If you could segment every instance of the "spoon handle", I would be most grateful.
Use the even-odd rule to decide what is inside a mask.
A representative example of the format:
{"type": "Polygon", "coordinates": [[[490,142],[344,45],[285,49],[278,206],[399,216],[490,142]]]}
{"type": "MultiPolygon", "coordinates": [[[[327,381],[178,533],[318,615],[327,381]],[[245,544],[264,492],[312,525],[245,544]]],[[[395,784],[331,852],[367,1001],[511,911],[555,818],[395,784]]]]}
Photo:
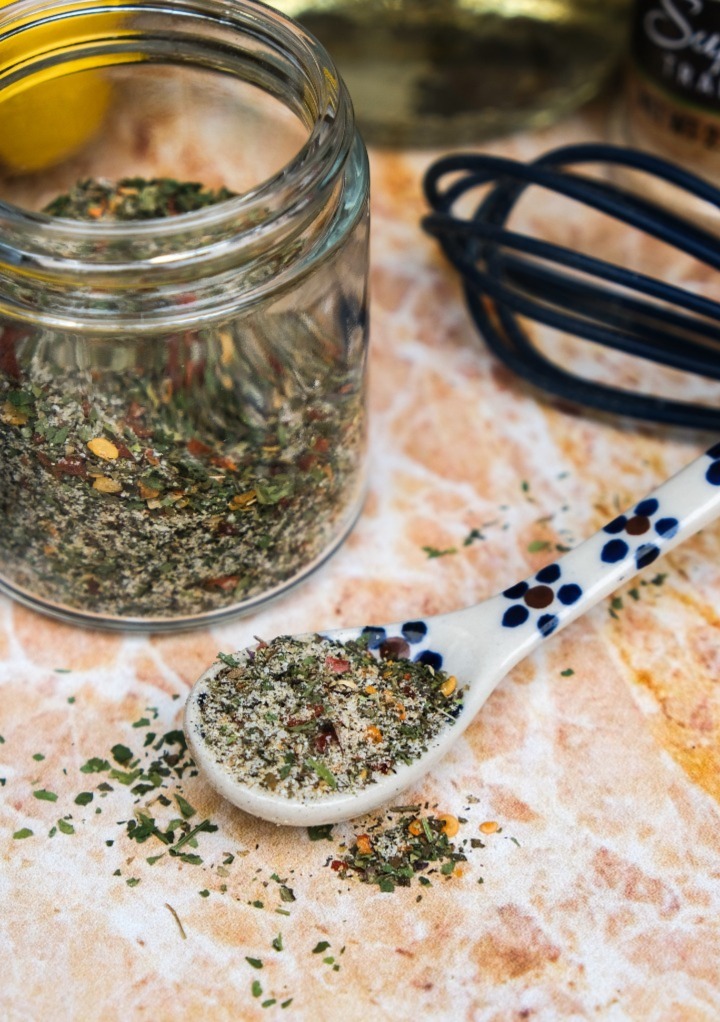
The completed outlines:
{"type": "Polygon", "coordinates": [[[567,554],[485,603],[463,612],[466,627],[481,628],[489,640],[494,666],[504,673],[526,656],[546,638],[574,620],[654,561],[720,515],[720,445],[719,441],[696,460],[567,554]]]}

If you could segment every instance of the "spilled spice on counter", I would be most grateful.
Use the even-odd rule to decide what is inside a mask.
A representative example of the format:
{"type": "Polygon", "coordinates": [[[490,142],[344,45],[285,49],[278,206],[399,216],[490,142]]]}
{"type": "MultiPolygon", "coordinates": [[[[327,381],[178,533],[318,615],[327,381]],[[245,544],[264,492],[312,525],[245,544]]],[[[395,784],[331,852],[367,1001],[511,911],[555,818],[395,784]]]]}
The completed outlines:
{"type": "Polygon", "coordinates": [[[233,655],[219,654],[222,667],[198,698],[203,742],[208,751],[238,783],[271,791],[280,796],[314,800],[336,792],[359,791],[419,757],[442,729],[453,724],[463,702],[455,677],[426,663],[399,658],[376,659],[362,640],[343,643],[317,635],[306,638],[283,636],[233,655]]]}
{"type": "MultiPolygon", "coordinates": [[[[195,808],[196,795],[185,789],[185,779],[198,776],[182,732],[172,727],[168,707],[147,706],[124,724],[110,748],[81,762],[70,788],[46,772],[40,779],[35,765],[25,781],[17,775],[19,802],[29,785],[40,791],[64,790],[52,806],[52,819],[62,805],[65,814],[47,831],[50,800],[34,802],[32,825],[13,832],[19,855],[45,834],[54,841],[77,841],[82,833],[89,852],[91,839],[112,850],[89,860],[116,879],[118,897],[142,898],[157,905],[158,870],[172,870],[171,882],[180,911],[168,900],[162,900],[179,941],[194,939],[194,910],[184,895],[193,890],[212,913],[222,897],[241,914],[247,905],[272,911],[276,893],[284,906],[273,911],[288,917],[304,899],[287,885],[305,878],[286,864],[283,874],[269,873],[274,848],[255,844],[256,858],[240,876],[228,868],[251,852],[227,850],[230,834],[210,836],[221,829],[195,808]],[[247,901],[248,883],[262,884],[268,892],[265,901],[247,901]]],[[[460,827],[471,822],[462,816],[453,816],[427,804],[394,805],[383,814],[341,825],[334,834],[332,824],[308,828],[306,835],[325,859],[325,839],[335,843],[322,871],[326,884],[363,883],[386,893],[421,901],[430,890],[439,893],[438,884],[452,883],[472,850],[486,847],[478,838],[464,838],[460,827]],[[418,885],[423,893],[412,894],[407,889],[418,885]]],[[[298,962],[297,929],[279,930],[265,925],[266,943],[248,947],[243,954],[248,993],[261,1006],[289,1009],[293,1002],[292,991],[283,980],[283,967],[298,962]]],[[[315,969],[342,980],[346,947],[339,934],[321,932],[322,940],[305,940],[304,956],[315,969]]],[[[292,858],[292,842],[302,840],[300,830],[294,830],[289,851],[292,858]]],[[[467,795],[467,811],[481,799],[467,795]]],[[[66,766],[61,772],[66,780],[72,777],[66,766]]]]}
{"type": "Polygon", "coordinates": [[[353,877],[364,883],[377,884],[381,892],[390,893],[398,886],[408,887],[415,878],[422,886],[432,885],[428,873],[449,877],[454,871],[457,863],[467,861],[467,856],[450,840],[458,833],[459,819],[448,814],[438,815],[423,813],[420,805],[394,807],[391,811],[401,814],[389,825],[381,818],[375,819],[362,834],[357,834],[348,853],[341,857],[331,859],[330,866],[342,878],[353,877]]]}
{"type": "MultiPolygon", "coordinates": [[[[347,364],[341,345],[295,315],[285,314],[259,321],[248,315],[202,329],[127,341],[35,331],[0,321],[0,571],[12,585],[55,604],[114,617],[175,618],[212,612],[272,590],[297,575],[325,551],[356,502],[365,440],[361,366],[347,364]]],[[[175,216],[231,197],[229,192],[171,180],[126,179],[119,182],[84,181],[45,208],[54,215],[79,220],[128,220],[175,216]]]]}

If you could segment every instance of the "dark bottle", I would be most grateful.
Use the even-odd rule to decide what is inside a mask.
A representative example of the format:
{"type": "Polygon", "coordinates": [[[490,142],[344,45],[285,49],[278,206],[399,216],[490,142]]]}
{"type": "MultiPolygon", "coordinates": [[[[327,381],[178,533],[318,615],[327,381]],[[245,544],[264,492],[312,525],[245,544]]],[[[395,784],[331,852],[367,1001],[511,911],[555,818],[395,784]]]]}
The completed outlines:
{"type": "Polygon", "coordinates": [[[623,135],[624,141],[672,160],[715,182],[720,181],[720,0],[635,0],[628,71],[623,113],[623,135]]]}

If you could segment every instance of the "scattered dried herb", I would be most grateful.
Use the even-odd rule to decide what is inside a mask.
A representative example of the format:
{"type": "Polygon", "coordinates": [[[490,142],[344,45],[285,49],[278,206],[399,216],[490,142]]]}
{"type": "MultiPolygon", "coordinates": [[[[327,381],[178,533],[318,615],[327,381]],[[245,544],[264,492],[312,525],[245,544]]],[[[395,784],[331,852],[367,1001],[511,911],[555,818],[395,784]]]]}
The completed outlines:
{"type": "Polygon", "coordinates": [[[550,541],[544,540],[534,540],[529,543],[527,549],[531,553],[535,553],[545,551],[550,549],[551,545],[550,541]]]}
{"type": "Polygon", "coordinates": [[[437,548],[433,546],[426,545],[421,548],[426,553],[428,558],[432,559],[454,554],[458,552],[456,547],[451,547],[443,549],[437,548]]]}
{"type": "Polygon", "coordinates": [[[417,815],[413,813],[392,819],[392,825],[388,826],[379,818],[369,825],[366,832],[357,836],[346,856],[330,860],[330,867],[344,878],[353,877],[365,883],[376,884],[383,893],[391,893],[397,886],[408,887],[415,878],[427,885],[430,881],[425,874],[439,870],[441,874],[450,876],[458,862],[466,861],[466,855],[453,844],[448,835],[447,816],[417,815]]]}
{"type": "Polygon", "coordinates": [[[169,910],[176,922],[180,932],[182,939],[188,939],[182,923],[179,916],[177,912],[169,903],[165,903],[165,907],[169,910]]]}
{"type": "Polygon", "coordinates": [[[330,792],[359,790],[419,757],[442,728],[453,724],[463,700],[454,678],[422,662],[393,658],[389,645],[386,659],[377,659],[361,641],[342,643],[317,636],[307,638],[281,637],[239,653],[221,658],[222,666],[199,701],[202,738],[207,749],[239,782],[290,797],[321,798],[330,792]]]}
{"type": "Polygon", "coordinates": [[[189,819],[197,813],[196,809],[180,795],[176,793],[174,797],[180,811],[184,819],[189,819]]]}
{"type": "MultiPolygon", "coordinates": [[[[217,326],[134,341],[54,334],[0,321],[0,546],[0,571],[12,585],[59,606],[114,617],[177,618],[213,612],[271,590],[306,569],[336,537],[357,502],[364,443],[363,362],[349,357],[342,342],[296,315],[253,311],[217,326]]],[[[133,179],[116,183],[85,181],[46,207],[52,215],[81,220],[131,219],[177,215],[230,197],[226,191],[211,192],[194,183],[133,179]]]]}
{"type": "Polygon", "coordinates": [[[54,802],[58,800],[58,795],[54,792],[43,789],[33,791],[33,794],[36,799],[49,801],[54,802]]]}
{"type": "Polygon", "coordinates": [[[328,840],[332,840],[333,824],[324,824],[307,827],[308,836],[311,841],[328,840]]]}

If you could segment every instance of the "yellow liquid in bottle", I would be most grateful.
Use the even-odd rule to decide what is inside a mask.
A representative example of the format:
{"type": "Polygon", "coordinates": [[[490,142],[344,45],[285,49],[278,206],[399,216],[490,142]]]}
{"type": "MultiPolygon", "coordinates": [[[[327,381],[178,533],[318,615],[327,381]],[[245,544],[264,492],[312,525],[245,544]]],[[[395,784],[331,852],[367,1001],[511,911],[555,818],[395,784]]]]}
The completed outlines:
{"type": "MultiPolygon", "coordinates": [[[[27,78],[33,83],[26,86],[21,78],[0,91],[0,165],[11,174],[27,174],[58,164],[81,148],[99,130],[109,106],[111,86],[100,71],[86,70],[93,67],[93,58],[88,58],[81,63],[68,64],[62,77],[54,71],[45,78],[36,72],[27,78]]],[[[64,45],[78,41],[90,27],[90,19],[81,18],[38,25],[13,35],[0,43],[0,79],[19,63],[33,60],[64,45]]],[[[92,18],[92,30],[113,34],[120,22],[118,16],[103,14],[92,18]]],[[[0,10],[8,6],[8,0],[0,0],[0,10]]]]}

